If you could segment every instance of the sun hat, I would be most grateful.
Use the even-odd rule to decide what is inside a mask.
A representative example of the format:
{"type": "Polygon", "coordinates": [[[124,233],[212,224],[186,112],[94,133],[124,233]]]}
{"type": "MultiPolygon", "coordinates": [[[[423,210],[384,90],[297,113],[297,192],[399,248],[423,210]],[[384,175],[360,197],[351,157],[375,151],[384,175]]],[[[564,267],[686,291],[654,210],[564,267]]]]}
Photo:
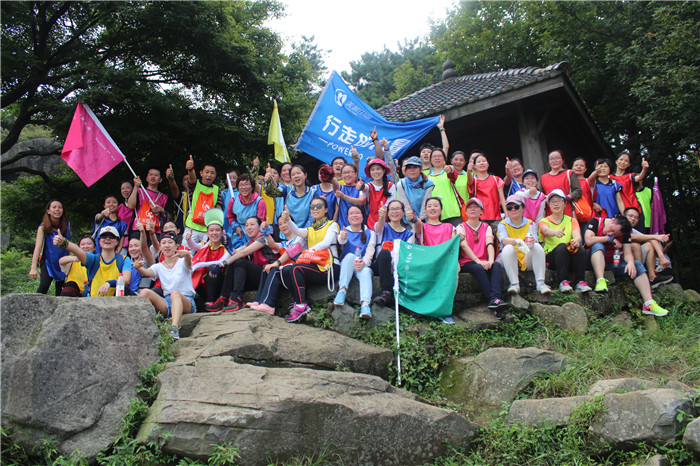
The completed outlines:
{"type": "Polygon", "coordinates": [[[510,204],[512,203],[522,205],[524,205],[524,203],[520,196],[516,194],[511,194],[506,200],[506,204],[510,204]]]}
{"type": "Polygon", "coordinates": [[[369,178],[370,174],[370,167],[373,165],[379,164],[380,165],[384,168],[385,172],[388,171],[388,167],[384,161],[378,158],[375,158],[366,165],[365,169],[365,173],[369,178]]]}

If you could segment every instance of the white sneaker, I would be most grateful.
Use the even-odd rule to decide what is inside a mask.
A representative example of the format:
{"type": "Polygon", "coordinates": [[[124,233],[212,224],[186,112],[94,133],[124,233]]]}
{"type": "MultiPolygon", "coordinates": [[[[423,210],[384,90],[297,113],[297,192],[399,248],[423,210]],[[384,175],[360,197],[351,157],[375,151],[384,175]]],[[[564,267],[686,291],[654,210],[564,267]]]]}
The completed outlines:
{"type": "Polygon", "coordinates": [[[576,284],[575,289],[578,292],[588,292],[592,291],[592,289],[585,281],[581,281],[576,284]]]}
{"type": "Polygon", "coordinates": [[[559,286],[559,291],[562,292],[572,292],[573,290],[568,280],[565,280],[561,282],[559,286]]]}
{"type": "Polygon", "coordinates": [[[540,294],[547,295],[545,294],[550,294],[552,290],[551,289],[547,284],[543,283],[537,286],[537,290],[540,294]]]}
{"type": "Polygon", "coordinates": [[[520,293],[520,289],[519,284],[513,284],[508,288],[507,293],[512,295],[516,295],[520,293]]]}

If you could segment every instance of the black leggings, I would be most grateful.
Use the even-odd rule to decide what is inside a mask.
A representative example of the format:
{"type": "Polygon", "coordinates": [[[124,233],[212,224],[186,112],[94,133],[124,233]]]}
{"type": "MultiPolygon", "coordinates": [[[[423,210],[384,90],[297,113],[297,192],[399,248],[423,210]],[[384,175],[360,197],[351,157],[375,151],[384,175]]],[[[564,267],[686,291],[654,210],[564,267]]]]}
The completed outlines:
{"type": "Polygon", "coordinates": [[[218,297],[222,295],[221,293],[225,277],[224,271],[221,271],[216,277],[212,278],[207,271],[203,276],[204,285],[200,285],[197,289],[197,293],[201,296],[206,295],[206,302],[211,302],[215,301],[218,297]],[[204,291],[205,286],[206,288],[206,293],[204,291]]]}
{"type": "MultiPolygon", "coordinates": [[[[40,280],[39,287],[36,293],[45,294],[48,292],[50,286],[53,279],[48,273],[48,269],[43,261],[40,265],[40,280]]],[[[55,281],[55,296],[60,296],[63,287],[65,283],[64,281],[55,281]]]]}
{"type": "Polygon", "coordinates": [[[549,265],[549,268],[557,271],[559,281],[568,280],[570,266],[573,266],[574,276],[574,282],[585,281],[585,272],[587,257],[584,248],[580,246],[577,253],[573,254],[569,252],[565,243],[561,243],[546,255],[546,261],[549,265]]]}
{"type": "Polygon", "coordinates": [[[64,285],[62,290],[59,296],[72,297],[80,297],[81,293],[77,283],[73,281],[69,281],[64,285]]]}
{"type": "MultiPolygon", "coordinates": [[[[284,267],[281,272],[284,286],[290,290],[296,304],[306,304],[306,285],[311,284],[326,285],[328,279],[327,272],[320,271],[317,265],[313,264],[299,263],[284,267]]],[[[334,263],[333,268],[335,278],[339,276],[339,266],[334,263]]]]}
{"type": "Polygon", "coordinates": [[[227,266],[223,286],[221,290],[221,296],[229,297],[234,300],[240,299],[243,293],[248,290],[257,290],[260,284],[260,280],[262,268],[248,259],[242,258],[227,266]]]}
{"type": "Polygon", "coordinates": [[[387,291],[393,291],[394,280],[392,266],[392,261],[391,252],[385,249],[382,249],[375,260],[372,265],[372,269],[375,275],[379,276],[380,280],[380,288],[382,292],[387,291]]]}

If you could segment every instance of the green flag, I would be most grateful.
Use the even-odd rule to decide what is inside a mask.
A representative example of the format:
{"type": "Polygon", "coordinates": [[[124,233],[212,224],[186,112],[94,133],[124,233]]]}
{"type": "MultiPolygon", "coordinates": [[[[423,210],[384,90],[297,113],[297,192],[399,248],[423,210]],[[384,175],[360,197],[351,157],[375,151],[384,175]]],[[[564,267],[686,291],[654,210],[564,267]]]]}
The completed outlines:
{"type": "Polygon", "coordinates": [[[437,246],[425,246],[399,241],[395,241],[393,252],[395,267],[395,281],[398,276],[398,303],[408,309],[419,314],[437,318],[448,316],[452,314],[453,304],[457,283],[459,268],[458,260],[460,237],[456,236],[450,240],[437,246]]]}

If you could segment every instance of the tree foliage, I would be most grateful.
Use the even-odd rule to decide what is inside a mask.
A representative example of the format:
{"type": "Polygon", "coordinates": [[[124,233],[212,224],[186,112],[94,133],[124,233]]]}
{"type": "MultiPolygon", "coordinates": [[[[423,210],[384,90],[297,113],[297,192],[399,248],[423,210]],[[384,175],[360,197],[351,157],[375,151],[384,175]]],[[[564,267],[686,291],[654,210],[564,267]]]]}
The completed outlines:
{"type": "Polygon", "coordinates": [[[135,168],[142,169],[149,165],[183,164],[188,154],[214,161],[219,167],[242,166],[256,155],[267,152],[266,135],[273,99],[277,99],[287,129],[300,128],[314,104],[307,95],[319,80],[323,59],[311,40],[306,40],[287,57],[281,54],[282,41],[263,22],[282,13],[282,6],[274,0],[246,1],[224,2],[2,2],[2,100],[4,123],[11,123],[2,143],[3,153],[17,141],[23,128],[30,124],[47,125],[61,139],[65,136],[77,101],[88,102],[135,168]]]}
{"type": "Polygon", "coordinates": [[[380,52],[364,53],[359,61],[350,62],[351,72],[343,72],[342,77],[354,89],[358,96],[372,107],[378,108],[396,99],[403,97],[439,80],[442,72],[440,59],[432,46],[422,43],[417,39],[400,44],[397,51],[392,51],[386,48],[380,52]]]}

